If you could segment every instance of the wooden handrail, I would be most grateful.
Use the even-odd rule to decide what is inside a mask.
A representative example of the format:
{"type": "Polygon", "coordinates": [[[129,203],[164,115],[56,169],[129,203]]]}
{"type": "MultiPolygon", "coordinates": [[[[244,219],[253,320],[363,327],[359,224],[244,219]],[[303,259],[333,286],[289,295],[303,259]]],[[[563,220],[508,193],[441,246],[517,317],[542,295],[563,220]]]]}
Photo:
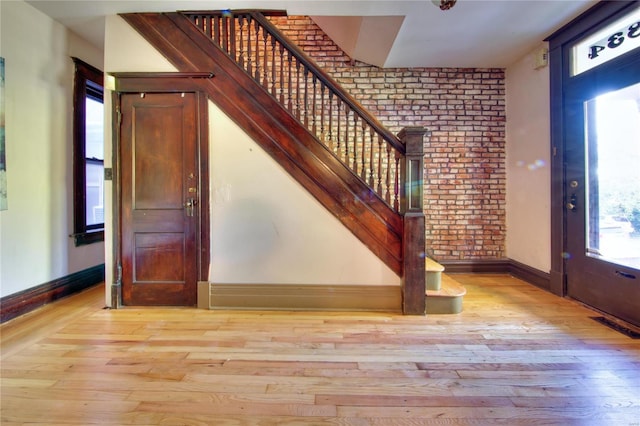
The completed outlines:
{"type": "Polygon", "coordinates": [[[361,117],[395,149],[404,155],[405,153],[405,148],[400,139],[383,126],[376,118],[365,109],[331,77],[320,67],[311,58],[276,27],[261,13],[251,12],[250,15],[256,20],[277,40],[281,43],[306,67],[323,83],[335,94],[341,98],[347,105],[361,117]]]}

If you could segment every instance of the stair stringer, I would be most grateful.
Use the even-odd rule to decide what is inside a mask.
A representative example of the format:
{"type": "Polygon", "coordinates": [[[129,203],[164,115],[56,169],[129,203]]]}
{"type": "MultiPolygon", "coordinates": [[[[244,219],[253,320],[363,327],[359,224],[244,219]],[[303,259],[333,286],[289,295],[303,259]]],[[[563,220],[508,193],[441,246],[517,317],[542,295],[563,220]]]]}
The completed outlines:
{"type": "Polygon", "coordinates": [[[318,140],[226,54],[186,18],[178,13],[135,13],[119,15],[124,19],[181,72],[210,72],[213,78],[199,80],[199,85],[209,98],[229,116],[273,158],[396,274],[403,277],[403,262],[402,243],[403,221],[402,216],[391,209],[358,177],[327,150],[318,140]]]}

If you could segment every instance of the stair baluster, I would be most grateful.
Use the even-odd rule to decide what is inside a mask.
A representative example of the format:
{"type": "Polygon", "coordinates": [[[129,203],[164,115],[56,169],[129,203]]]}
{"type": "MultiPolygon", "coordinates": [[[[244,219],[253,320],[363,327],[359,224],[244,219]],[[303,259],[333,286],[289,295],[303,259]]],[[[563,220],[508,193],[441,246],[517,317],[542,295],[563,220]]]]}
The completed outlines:
{"type": "Polygon", "coordinates": [[[401,141],[387,130],[324,72],[299,48],[291,43],[261,12],[237,12],[223,11],[219,12],[182,12],[190,20],[216,43],[260,84],[332,152],[396,212],[400,212],[398,174],[400,160],[405,154],[405,148],[401,141]],[[386,151],[381,149],[381,143],[387,146],[386,151]]]}

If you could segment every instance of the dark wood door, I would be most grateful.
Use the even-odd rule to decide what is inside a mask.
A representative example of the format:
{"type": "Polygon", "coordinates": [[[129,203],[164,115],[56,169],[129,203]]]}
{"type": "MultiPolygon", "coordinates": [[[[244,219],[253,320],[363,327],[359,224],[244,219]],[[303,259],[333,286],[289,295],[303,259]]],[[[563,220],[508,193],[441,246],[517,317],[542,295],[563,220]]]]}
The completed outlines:
{"type": "Polygon", "coordinates": [[[199,210],[197,206],[199,189],[197,145],[198,131],[197,96],[193,93],[121,94],[121,110],[122,116],[120,140],[121,182],[121,240],[123,305],[164,305],[191,306],[196,304],[198,271],[198,258],[199,210]]]}
{"type": "Polygon", "coordinates": [[[625,60],[604,65],[567,85],[565,94],[567,101],[565,126],[566,220],[566,247],[567,295],[595,308],[640,327],[640,227],[633,221],[634,211],[640,210],[640,182],[638,168],[640,157],[640,75],[637,70],[640,65],[640,53],[625,60]]]}

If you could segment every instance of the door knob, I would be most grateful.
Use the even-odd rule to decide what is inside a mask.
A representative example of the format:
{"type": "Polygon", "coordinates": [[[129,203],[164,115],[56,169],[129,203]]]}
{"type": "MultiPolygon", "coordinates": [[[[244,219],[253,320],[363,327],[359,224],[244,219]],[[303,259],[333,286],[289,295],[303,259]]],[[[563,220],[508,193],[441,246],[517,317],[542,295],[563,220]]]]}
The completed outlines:
{"type": "Polygon", "coordinates": [[[194,206],[198,203],[196,202],[198,201],[193,198],[189,198],[185,201],[184,206],[186,211],[186,215],[190,217],[194,216],[194,206]]]}

